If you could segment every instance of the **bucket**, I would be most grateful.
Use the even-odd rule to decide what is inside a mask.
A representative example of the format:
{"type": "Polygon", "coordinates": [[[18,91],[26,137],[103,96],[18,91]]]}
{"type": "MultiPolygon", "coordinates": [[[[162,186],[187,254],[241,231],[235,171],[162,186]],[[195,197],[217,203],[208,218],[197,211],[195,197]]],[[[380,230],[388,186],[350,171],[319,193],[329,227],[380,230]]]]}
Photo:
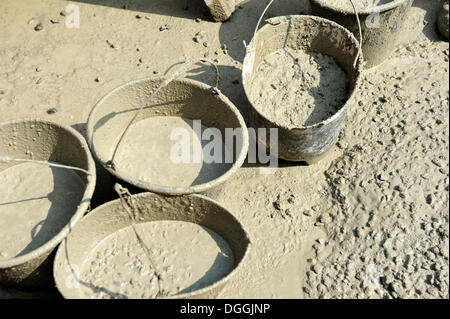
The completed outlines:
{"type": "MultiPolygon", "coordinates": [[[[244,120],[236,107],[217,88],[218,76],[214,87],[189,79],[176,79],[183,71],[177,71],[176,76],[148,78],[130,82],[114,90],[99,101],[94,107],[89,117],[87,128],[88,142],[95,157],[111,174],[133,186],[149,191],[163,194],[178,195],[206,192],[226,181],[244,162],[248,148],[248,133],[244,120]],[[228,131],[234,129],[236,141],[234,145],[223,150],[223,154],[228,153],[228,160],[222,157],[206,164],[203,151],[206,141],[198,136],[204,137],[206,127],[213,131],[218,140],[224,141],[228,131]],[[182,158],[173,159],[173,148],[177,142],[171,138],[173,133],[189,131],[190,136],[187,141],[189,145],[188,160],[183,162],[182,158]],[[201,160],[191,151],[194,144],[200,146],[201,160]],[[194,134],[189,130],[201,124],[203,133],[194,134]]],[[[225,141],[220,148],[226,145],[225,141]]]]}
{"type": "Polygon", "coordinates": [[[0,123],[0,185],[0,218],[0,284],[21,289],[37,289],[51,286],[53,281],[51,271],[52,251],[67,235],[72,227],[88,209],[96,182],[95,165],[85,139],[76,131],[70,127],[39,119],[22,119],[0,123]]]}
{"type": "MultiPolygon", "coordinates": [[[[363,59],[360,54],[358,42],[351,32],[334,22],[318,17],[303,15],[272,17],[259,31],[257,26],[254,37],[247,47],[244,61],[242,74],[244,89],[247,97],[250,102],[250,120],[253,128],[274,128],[278,130],[278,144],[276,148],[279,158],[291,161],[304,161],[309,164],[314,164],[325,156],[327,152],[337,139],[348,107],[355,106],[355,88],[359,81],[360,71],[363,59]],[[283,104],[277,100],[277,105],[272,109],[273,115],[267,113],[261,104],[255,103],[255,91],[258,68],[269,55],[280,50],[299,53],[306,52],[317,52],[332,57],[346,79],[347,84],[343,84],[345,99],[336,108],[333,113],[309,124],[305,122],[283,123],[274,117],[279,115],[280,107],[288,112],[292,109],[291,104],[283,104]]],[[[302,63],[292,58],[292,67],[303,69],[310,66],[309,62],[302,63]]],[[[260,142],[270,149],[270,139],[265,136],[257,136],[260,142]]],[[[314,108],[314,102],[306,105],[301,105],[299,111],[303,108],[314,108]]],[[[276,69],[265,73],[268,75],[276,69]]],[[[303,86],[299,79],[299,87],[303,86]]],[[[324,94],[330,94],[329,90],[324,94]]],[[[280,78],[284,77],[283,73],[280,78]]]]}
{"type": "MultiPolygon", "coordinates": [[[[371,68],[380,64],[390,56],[396,47],[398,39],[406,14],[412,4],[413,0],[382,0],[380,5],[368,7],[361,9],[356,8],[361,23],[362,41],[362,50],[366,63],[364,68],[371,68]]],[[[350,30],[358,39],[360,33],[357,19],[354,8],[349,0],[344,0],[337,6],[335,1],[319,0],[310,0],[311,11],[313,15],[319,16],[336,22],[350,30]]],[[[360,1],[354,1],[355,5],[360,1]]]]}
{"type": "Polygon", "coordinates": [[[444,39],[449,40],[449,1],[447,0],[443,2],[441,10],[439,11],[437,23],[438,29],[440,33],[444,39]]]}
{"type": "Polygon", "coordinates": [[[126,203],[133,202],[133,217],[129,218],[120,199],[109,202],[96,208],[81,220],[58,249],[54,264],[54,276],[57,288],[65,298],[205,298],[215,298],[228,281],[232,279],[238,271],[248,253],[250,243],[247,234],[237,219],[220,204],[202,195],[165,196],[147,192],[129,196],[126,203]],[[228,259],[232,255],[228,270],[213,278],[211,274],[220,270],[225,260],[222,252],[213,255],[211,260],[207,258],[206,268],[196,274],[196,267],[205,266],[202,254],[213,251],[202,246],[193,253],[190,249],[204,243],[200,238],[198,244],[181,229],[175,232],[168,231],[162,223],[180,224],[184,227],[196,226],[196,232],[208,235],[209,241],[225,241],[229,248],[228,259]],[[130,229],[130,220],[132,218],[137,235],[146,243],[141,247],[134,236],[129,237],[135,240],[130,244],[126,237],[117,237],[130,229]],[[175,283],[180,283],[180,278],[185,281],[177,288],[175,293],[167,293],[175,283]],[[156,236],[167,231],[162,240],[156,236]],[[113,243],[115,249],[108,250],[109,243],[113,243]],[[177,255],[180,263],[172,263],[175,259],[177,255]],[[157,290],[167,292],[157,296],[157,290]],[[194,273],[194,277],[189,277],[189,273],[194,273]],[[144,249],[148,251],[147,260],[144,249]],[[152,231],[143,227],[152,227],[152,231]],[[213,233],[219,236],[212,238],[213,233]]]}

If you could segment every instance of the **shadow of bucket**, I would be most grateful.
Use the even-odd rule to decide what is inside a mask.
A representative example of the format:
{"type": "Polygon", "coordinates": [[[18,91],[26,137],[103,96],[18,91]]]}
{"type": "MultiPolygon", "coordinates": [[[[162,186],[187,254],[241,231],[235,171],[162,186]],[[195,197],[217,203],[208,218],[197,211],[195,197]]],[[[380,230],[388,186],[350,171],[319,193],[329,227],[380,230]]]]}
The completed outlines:
{"type": "MultiPolygon", "coordinates": [[[[255,35],[247,48],[242,74],[244,88],[250,104],[250,120],[253,128],[278,129],[278,158],[290,161],[304,161],[310,164],[314,164],[325,156],[327,150],[336,142],[344,120],[347,108],[355,105],[355,89],[359,80],[363,57],[358,55],[359,44],[351,32],[334,22],[318,17],[303,15],[272,17],[255,35]],[[319,52],[331,56],[347,74],[349,85],[349,96],[345,104],[333,115],[327,119],[313,125],[291,128],[277,124],[272,119],[265,117],[252,100],[251,85],[260,64],[266,56],[282,48],[289,48],[293,50],[299,50],[319,52]]],[[[258,135],[258,140],[270,150],[270,138],[258,135]]]]}
{"type": "MultiPolygon", "coordinates": [[[[114,90],[98,102],[94,107],[89,117],[87,129],[88,142],[96,159],[113,175],[129,184],[144,190],[167,195],[179,195],[197,193],[205,193],[226,181],[244,162],[248,148],[248,133],[244,120],[238,110],[218,89],[197,81],[189,79],[170,79],[162,77],[148,78],[130,82],[114,90]],[[226,129],[237,129],[236,138],[242,143],[237,143],[232,152],[232,160],[228,169],[221,175],[212,179],[188,186],[161,185],[144,180],[117,164],[111,165],[122,137],[126,134],[127,129],[134,120],[133,114],[137,122],[157,117],[177,117],[190,120],[200,120],[205,127],[218,129],[222,137],[226,137],[226,129]],[[152,99],[150,104],[148,98],[152,99]]],[[[172,158],[159,158],[158,161],[170,161],[172,158]]],[[[149,133],[153,127],[148,127],[149,133]]],[[[168,137],[166,143],[171,143],[168,137]]],[[[166,174],[173,174],[170,170],[166,174]]]]}
{"type": "MultiPolygon", "coordinates": [[[[193,291],[166,297],[171,298],[215,298],[223,288],[235,275],[239,270],[250,248],[250,242],[247,234],[238,220],[220,204],[202,195],[165,196],[147,192],[131,196],[137,209],[133,211],[137,213],[134,220],[136,224],[157,221],[179,221],[192,223],[207,227],[215,232],[227,242],[232,251],[234,260],[233,269],[219,280],[209,285],[193,291]]],[[[115,200],[98,207],[92,211],[81,220],[58,249],[54,264],[54,276],[57,288],[64,297],[72,299],[82,298],[82,287],[106,292],[113,296],[118,294],[106,287],[98,287],[80,278],[80,272],[87,257],[106,237],[130,225],[130,220],[124,210],[120,200],[115,200]]]]}
{"type": "MultiPolygon", "coordinates": [[[[388,3],[359,10],[357,9],[361,25],[362,39],[362,50],[365,61],[365,68],[369,69],[380,64],[390,56],[396,47],[399,35],[406,15],[414,0],[393,0],[388,3]]],[[[344,7],[342,4],[336,5],[337,2],[322,0],[310,0],[311,11],[313,15],[322,17],[336,22],[349,30],[359,39],[359,28],[354,10],[349,0],[344,0],[339,3],[349,2],[344,7]]]]}
{"type": "Polygon", "coordinates": [[[85,140],[77,131],[68,126],[60,125],[43,119],[21,119],[0,123],[0,158],[0,172],[20,164],[23,160],[27,161],[31,160],[47,161],[82,169],[89,173],[73,170],[80,178],[84,188],[81,201],[69,222],[57,234],[42,245],[24,254],[8,259],[0,259],[0,284],[21,289],[37,289],[51,286],[53,282],[51,268],[54,248],[66,237],[70,230],[89,208],[91,197],[94,191],[96,178],[95,171],[95,164],[85,140]]]}

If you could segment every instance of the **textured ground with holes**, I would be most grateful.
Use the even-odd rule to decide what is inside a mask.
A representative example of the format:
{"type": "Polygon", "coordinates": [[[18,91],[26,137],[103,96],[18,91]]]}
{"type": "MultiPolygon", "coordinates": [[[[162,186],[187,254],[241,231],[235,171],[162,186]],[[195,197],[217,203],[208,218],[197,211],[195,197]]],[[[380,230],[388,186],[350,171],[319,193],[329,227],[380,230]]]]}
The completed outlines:
{"type": "MultiPolygon", "coordinates": [[[[436,19],[440,0],[415,0],[397,51],[382,65],[365,73],[358,97],[359,105],[349,111],[339,142],[328,157],[313,167],[283,162],[274,175],[263,175],[255,164],[247,164],[216,194],[215,198],[229,208],[248,230],[252,243],[252,251],[242,271],[221,293],[220,297],[344,298],[448,298],[449,274],[449,165],[448,151],[449,147],[449,45],[436,34],[436,19]]],[[[221,75],[220,90],[229,97],[248,120],[248,103],[241,84],[241,67],[245,52],[243,42],[249,43],[257,21],[267,1],[254,0],[238,1],[239,6],[228,23],[214,23],[203,1],[173,0],[163,1],[62,0],[0,1],[0,121],[29,116],[47,118],[72,126],[84,134],[87,117],[94,103],[109,91],[129,80],[163,74],[168,68],[181,61],[206,57],[217,62],[221,75]],[[80,10],[80,28],[67,28],[66,17],[59,14],[69,4],[77,4],[80,10]]],[[[267,12],[267,17],[307,12],[306,2],[281,0],[267,12]]],[[[0,288],[0,297],[58,297],[57,290],[29,293],[0,288]]],[[[102,191],[96,193],[97,204],[113,197],[113,191],[104,173],[100,172],[99,184],[102,191]]],[[[213,84],[214,76],[209,67],[197,67],[187,77],[213,84]]]]}

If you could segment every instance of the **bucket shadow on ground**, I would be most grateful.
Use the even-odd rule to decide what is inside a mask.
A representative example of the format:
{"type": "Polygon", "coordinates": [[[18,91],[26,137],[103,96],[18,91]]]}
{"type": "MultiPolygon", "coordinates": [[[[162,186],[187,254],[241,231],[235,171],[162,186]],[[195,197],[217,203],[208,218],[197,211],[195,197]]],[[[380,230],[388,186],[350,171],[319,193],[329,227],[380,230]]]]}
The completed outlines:
{"type": "Polygon", "coordinates": [[[111,7],[116,9],[134,11],[137,13],[148,13],[160,15],[177,17],[189,19],[194,19],[199,18],[206,19],[213,21],[212,17],[210,16],[209,11],[203,0],[163,0],[165,1],[157,0],[71,0],[66,3],[76,3],[76,2],[99,6],[111,7]]]}
{"type": "MultiPolygon", "coordinates": [[[[114,185],[113,179],[111,175],[94,157],[94,161],[96,166],[96,183],[94,192],[91,203],[91,210],[102,204],[117,198],[117,195],[113,189],[114,185]]],[[[78,123],[71,126],[80,133],[87,140],[86,128],[87,130],[87,123],[78,123]]]]}
{"type": "MultiPolygon", "coordinates": [[[[245,95],[245,92],[242,85],[241,74],[241,69],[231,66],[221,65],[217,65],[220,74],[219,87],[220,91],[234,104],[243,117],[247,125],[249,125],[248,101],[245,95]]],[[[215,81],[215,76],[214,72],[210,67],[210,66],[198,63],[195,68],[192,68],[184,77],[195,80],[212,86],[215,81]]]]}
{"type": "MultiPolygon", "coordinates": [[[[221,25],[219,33],[219,39],[221,44],[227,46],[229,55],[236,61],[243,62],[245,55],[245,49],[243,41],[248,44],[253,37],[256,25],[264,9],[269,1],[253,0],[242,1],[237,7],[235,11],[229,20],[221,25]]],[[[306,14],[310,11],[307,0],[300,0],[296,1],[288,0],[278,0],[273,3],[264,16],[261,23],[260,28],[264,25],[264,20],[277,16],[306,14]]]]}
{"type": "MultiPolygon", "coordinates": [[[[424,22],[426,23],[421,30],[419,28],[423,26],[419,26],[417,31],[421,31],[429,40],[434,41],[441,41],[443,40],[437,28],[436,22],[443,2],[442,0],[414,0],[411,9],[412,10],[419,8],[425,11],[424,22]]],[[[409,21],[404,21],[406,25],[409,21]]]]}

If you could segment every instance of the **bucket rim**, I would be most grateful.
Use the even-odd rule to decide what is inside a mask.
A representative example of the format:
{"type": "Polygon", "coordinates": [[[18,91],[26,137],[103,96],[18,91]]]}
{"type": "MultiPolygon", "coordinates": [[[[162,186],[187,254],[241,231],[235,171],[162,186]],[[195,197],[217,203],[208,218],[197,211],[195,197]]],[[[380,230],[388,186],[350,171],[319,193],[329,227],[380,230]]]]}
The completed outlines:
{"type": "MultiPolygon", "coordinates": [[[[119,179],[144,190],[160,194],[171,195],[185,195],[204,192],[221,184],[233,175],[243,164],[246,158],[248,150],[249,140],[247,127],[244,119],[235,105],[219,90],[215,88],[218,94],[216,96],[220,98],[230,109],[235,116],[243,133],[242,147],[236,160],[226,172],[218,177],[208,182],[188,187],[171,187],[153,184],[135,180],[130,176],[117,171],[108,166],[104,160],[102,160],[96,150],[93,138],[95,134],[94,128],[96,123],[94,123],[96,112],[105,101],[120,90],[134,84],[149,81],[165,81],[165,76],[151,76],[129,81],[113,89],[103,96],[93,107],[88,117],[86,134],[89,147],[95,159],[111,174],[119,179]]],[[[206,90],[211,88],[211,86],[196,80],[185,78],[173,79],[172,83],[183,83],[206,90]]]]}
{"type": "MultiPolygon", "coordinates": [[[[238,273],[244,263],[248,258],[252,244],[248,233],[237,217],[228,209],[225,206],[213,199],[201,194],[187,194],[180,197],[190,197],[199,198],[212,204],[222,209],[231,216],[234,221],[242,231],[245,237],[245,251],[242,258],[228,274],[212,284],[197,290],[186,293],[166,297],[162,299],[186,299],[193,298],[197,295],[206,293],[224,285],[238,273]]],[[[63,281],[57,274],[58,269],[60,268],[57,261],[64,257],[66,246],[66,241],[63,241],[58,247],[53,265],[53,275],[56,287],[64,298],[68,298],[64,288],[63,281]]],[[[116,203],[120,203],[120,199],[116,199],[105,203],[97,207],[81,219],[79,228],[83,226],[82,222],[86,223],[90,216],[95,216],[95,214],[111,205],[115,205],[116,203]]],[[[166,197],[165,195],[148,192],[141,193],[130,195],[135,198],[151,196],[157,196],[166,197]]],[[[199,225],[201,224],[195,223],[195,224],[199,225]]]]}
{"type": "MultiPolygon", "coordinates": [[[[335,121],[339,117],[347,110],[347,105],[355,99],[357,88],[360,84],[364,60],[362,50],[355,69],[357,73],[355,80],[355,85],[353,90],[346,101],[336,113],[324,120],[314,124],[295,127],[290,127],[274,122],[274,120],[268,118],[263,114],[259,110],[253,103],[247,88],[246,81],[246,73],[245,66],[248,65],[249,53],[250,51],[254,50],[255,42],[255,38],[252,38],[250,42],[246,48],[246,52],[243,64],[242,73],[242,80],[245,94],[249,102],[251,108],[262,118],[267,122],[280,129],[293,132],[302,132],[321,127],[335,121]]],[[[348,29],[333,21],[321,17],[309,15],[287,15],[285,16],[279,16],[268,19],[265,21],[269,22],[259,29],[256,34],[256,38],[263,31],[268,28],[275,27],[283,23],[286,23],[292,19],[307,20],[312,20],[318,22],[324,22],[345,32],[359,49],[359,43],[355,36],[348,29]],[[271,22],[276,22],[278,23],[271,24],[271,22]],[[280,22],[283,18],[285,21],[280,22]]]]}
{"type": "MultiPolygon", "coordinates": [[[[366,9],[358,10],[358,15],[369,15],[384,12],[395,8],[411,0],[392,0],[391,2],[366,9]]],[[[309,0],[313,3],[325,9],[332,11],[336,13],[348,15],[356,15],[352,6],[350,9],[346,8],[339,7],[338,5],[332,5],[329,1],[325,0],[309,0]]]]}
{"type": "Polygon", "coordinates": [[[41,123],[46,124],[67,132],[77,139],[81,145],[81,150],[85,151],[87,159],[87,166],[86,170],[90,173],[87,177],[87,182],[85,185],[85,190],[79,205],[69,221],[57,234],[44,244],[26,254],[4,260],[0,260],[0,269],[5,269],[25,264],[47,253],[50,253],[70,232],[73,227],[83,216],[88,209],[95,189],[96,181],[96,169],[94,160],[84,137],[75,129],[65,124],[60,124],[50,120],[30,117],[24,117],[26,118],[15,119],[0,123],[0,127],[10,125],[25,123],[41,123]]]}

